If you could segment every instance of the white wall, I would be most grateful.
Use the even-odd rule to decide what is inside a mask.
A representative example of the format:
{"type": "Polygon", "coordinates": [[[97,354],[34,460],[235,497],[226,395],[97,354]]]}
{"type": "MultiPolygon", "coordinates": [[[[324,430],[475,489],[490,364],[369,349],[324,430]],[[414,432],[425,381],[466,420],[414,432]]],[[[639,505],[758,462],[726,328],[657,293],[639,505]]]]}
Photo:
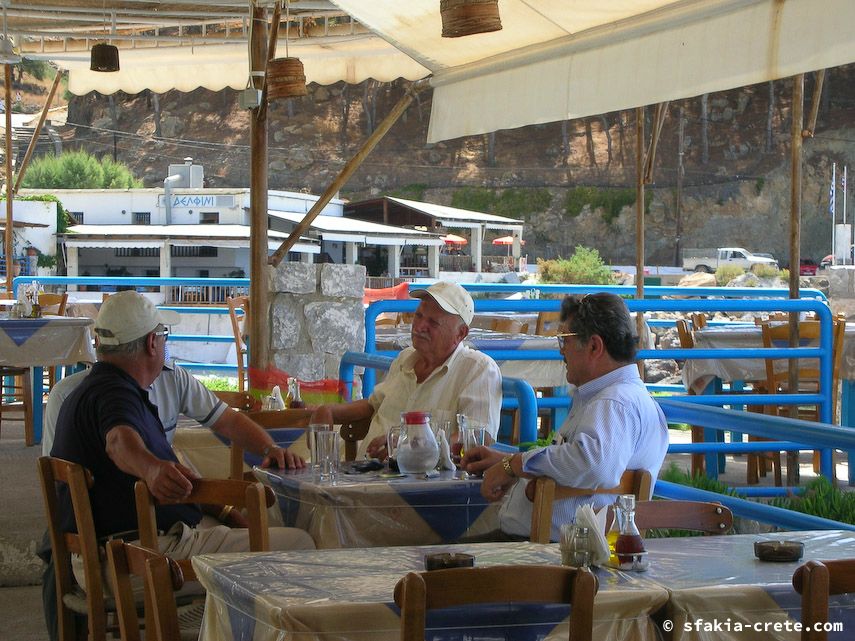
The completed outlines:
{"type": "Polygon", "coordinates": [[[17,222],[25,222],[43,224],[48,227],[14,227],[15,255],[24,255],[27,242],[45,254],[56,255],[56,204],[52,202],[24,201],[15,200],[13,204],[13,220],[17,222]]]}

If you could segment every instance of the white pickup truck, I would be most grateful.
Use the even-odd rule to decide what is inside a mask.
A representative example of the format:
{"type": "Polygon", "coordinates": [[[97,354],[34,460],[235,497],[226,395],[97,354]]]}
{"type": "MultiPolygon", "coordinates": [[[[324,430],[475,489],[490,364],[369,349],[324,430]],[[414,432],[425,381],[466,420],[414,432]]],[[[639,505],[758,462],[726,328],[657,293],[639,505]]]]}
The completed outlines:
{"type": "Polygon", "coordinates": [[[768,265],[778,267],[777,261],[773,258],[766,256],[754,254],[743,248],[737,247],[725,247],[721,248],[687,249],[683,251],[683,270],[712,273],[716,271],[718,267],[725,265],[734,265],[750,271],[757,265],[768,265]]]}

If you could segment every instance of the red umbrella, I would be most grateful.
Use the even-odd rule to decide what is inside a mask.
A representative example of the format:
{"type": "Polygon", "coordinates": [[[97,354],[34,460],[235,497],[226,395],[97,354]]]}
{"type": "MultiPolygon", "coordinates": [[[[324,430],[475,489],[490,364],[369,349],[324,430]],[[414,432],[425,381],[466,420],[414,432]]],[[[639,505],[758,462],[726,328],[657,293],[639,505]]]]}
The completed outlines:
{"type": "MultiPolygon", "coordinates": [[[[514,240],[514,236],[502,236],[504,237],[499,237],[493,240],[492,243],[494,245],[513,245],[514,240]]],[[[525,240],[520,240],[520,245],[525,245],[525,240]]]]}
{"type": "Polygon", "coordinates": [[[447,235],[442,237],[443,242],[450,245],[464,245],[468,244],[468,239],[452,234],[447,235]]]}

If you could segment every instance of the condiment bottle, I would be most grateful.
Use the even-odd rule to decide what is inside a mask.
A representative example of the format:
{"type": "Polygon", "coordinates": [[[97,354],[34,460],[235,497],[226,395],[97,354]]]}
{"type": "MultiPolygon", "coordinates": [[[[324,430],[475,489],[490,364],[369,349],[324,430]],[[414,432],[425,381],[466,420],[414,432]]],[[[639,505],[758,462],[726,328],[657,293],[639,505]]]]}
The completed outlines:
{"type": "Polygon", "coordinates": [[[289,394],[290,398],[290,408],[294,409],[305,408],[305,404],[302,399],[299,382],[296,378],[290,378],[288,381],[289,394]]]}
{"type": "Polygon", "coordinates": [[[620,532],[622,523],[624,519],[624,513],[622,497],[620,495],[613,505],[613,520],[606,536],[609,549],[609,564],[616,566],[620,564],[615,553],[615,544],[620,532]]]}
{"type": "Polygon", "coordinates": [[[640,553],[645,551],[642,538],[636,525],[634,520],[635,506],[635,499],[634,495],[622,495],[620,498],[624,512],[620,532],[615,542],[615,551],[620,564],[633,563],[635,554],[640,553]]]}
{"type": "Polygon", "coordinates": [[[571,555],[572,565],[577,567],[584,568],[589,567],[591,554],[589,538],[589,528],[577,525],[575,535],[572,541],[572,551],[571,555]]]}

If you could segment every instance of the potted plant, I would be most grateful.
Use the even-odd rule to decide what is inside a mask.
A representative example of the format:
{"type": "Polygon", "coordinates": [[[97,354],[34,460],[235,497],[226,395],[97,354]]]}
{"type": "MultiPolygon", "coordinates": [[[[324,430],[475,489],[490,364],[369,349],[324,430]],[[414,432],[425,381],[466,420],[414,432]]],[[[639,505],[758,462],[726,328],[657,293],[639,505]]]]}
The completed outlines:
{"type": "Polygon", "coordinates": [[[56,255],[51,255],[39,252],[37,258],[37,267],[39,270],[40,275],[45,275],[50,275],[57,266],[58,260],[56,255]],[[47,273],[42,274],[42,270],[47,273]]]}

